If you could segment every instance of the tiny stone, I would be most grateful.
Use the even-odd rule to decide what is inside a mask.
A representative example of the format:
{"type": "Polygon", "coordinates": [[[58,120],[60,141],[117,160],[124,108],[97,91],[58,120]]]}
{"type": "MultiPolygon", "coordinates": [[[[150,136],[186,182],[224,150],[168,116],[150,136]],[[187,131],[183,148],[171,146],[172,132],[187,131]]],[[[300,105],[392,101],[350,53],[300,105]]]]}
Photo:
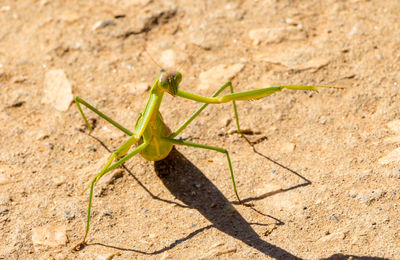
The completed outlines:
{"type": "Polygon", "coordinates": [[[142,213],[144,213],[148,212],[148,209],[142,209],[142,213]]]}
{"type": "Polygon", "coordinates": [[[0,9],[1,11],[6,12],[10,11],[11,9],[12,8],[8,5],[4,6],[3,5],[0,9]]]}
{"type": "Polygon", "coordinates": [[[223,121],[225,121],[225,127],[227,127],[232,121],[232,119],[231,118],[227,118],[223,121]]]}
{"type": "Polygon", "coordinates": [[[47,72],[46,71],[44,82],[44,95],[42,99],[43,103],[51,104],[55,108],[60,111],[67,111],[69,106],[73,100],[71,85],[66,76],[63,70],[52,70],[47,72]]]}
{"type": "Polygon", "coordinates": [[[68,220],[73,220],[75,218],[75,214],[74,214],[70,211],[66,211],[64,215],[64,217],[68,220]]]}
{"type": "Polygon", "coordinates": [[[177,64],[178,64],[186,60],[187,59],[186,55],[182,52],[177,53],[173,50],[172,49],[168,49],[164,51],[161,54],[159,61],[161,63],[160,65],[164,68],[172,69],[176,68],[177,64]]]}
{"type": "Polygon", "coordinates": [[[307,209],[307,206],[303,206],[302,209],[305,210],[307,209]]]}
{"type": "Polygon", "coordinates": [[[132,95],[140,95],[146,93],[150,88],[149,84],[145,82],[141,82],[137,83],[129,83],[124,86],[129,89],[128,93],[132,95]]]}
{"type": "Polygon", "coordinates": [[[116,179],[123,177],[124,170],[120,169],[118,169],[113,171],[112,171],[106,175],[102,177],[99,181],[99,184],[102,185],[108,185],[113,184],[116,179]]]}
{"type": "Polygon", "coordinates": [[[214,256],[218,256],[217,257],[224,254],[234,253],[238,250],[236,248],[232,248],[230,249],[222,250],[215,253],[214,256]]]}
{"type": "Polygon", "coordinates": [[[11,79],[12,84],[13,83],[17,84],[25,82],[28,78],[24,76],[18,76],[11,79]]]}
{"type": "Polygon", "coordinates": [[[37,227],[32,229],[32,241],[35,248],[38,248],[42,246],[49,247],[65,246],[68,241],[68,239],[66,233],[66,227],[62,225],[54,224],[48,224],[46,225],[41,227],[37,227]]]}
{"type": "Polygon", "coordinates": [[[237,133],[237,129],[233,127],[231,128],[226,132],[230,135],[231,135],[235,133],[237,133]]]}
{"type": "Polygon", "coordinates": [[[0,193],[0,205],[9,205],[11,201],[12,202],[13,201],[10,195],[6,193],[0,193]]]}
{"type": "Polygon", "coordinates": [[[114,213],[110,210],[105,210],[100,214],[100,218],[107,217],[105,216],[112,218],[113,217],[112,213],[114,213]]]}
{"type": "Polygon", "coordinates": [[[385,156],[379,159],[379,163],[384,164],[388,164],[392,162],[396,162],[400,161],[400,148],[397,148],[385,156]]]}
{"type": "Polygon", "coordinates": [[[11,179],[4,174],[1,173],[0,176],[0,185],[2,185],[6,184],[11,183],[11,179]]]}
{"type": "Polygon", "coordinates": [[[200,90],[204,90],[209,89],[212,85],[214,88],[215,84],[222,84],[232,79],[237,74],[243,70],[244,66],[243,64],[239,63],[231,65],[221,64],[201,73],[199,77],[199,82],[198,87],[200,90]]]}
{"type": "Polygon", "coordinates": [[[116,23],[112,20],[106,20],[102,21],[99,21],[95,23],[92,27],[93,32],[94,31],[100,28],[104,28],[111,25],[116,25],[116,23]]]}
{"type": "Polygon", "coordinates": [[[317,70],[328,65],[330,62],[329,60],[324,58],[317,57],[311,59],[305,63],[297,66],[296,69],[298,70],[302,70],[313,69],[317,70]]]}
{"type": "Polygon", "coordinates": [[[189,135],[185,133],[181,134],[180,135],[178,138],[180,140],[186,140],[190,138],[190,135],[189,135]]]}
{"type": "Polygon", "coordinates": [[[110,253],[99,255],[97,255],[96,259],[99,260],[112,260],[115,256],[119,256],[121,254],[118,252],[116,253],[110,253]]]}
{"type": "Polygon", "coordinates": [[[292,153],[295,149],[296,145],[293,143],[285,142],[287,143],[284,143],[281,147],[281,151],[285,153],[292,153]]]}
{"type": "Polygon", "coordinates": [[[340,220],[335,216],[333,215],[329,217],[329,220],[333,220],[338,221],[340,220]]]}
{"type": "Polygon", "coordinates": [[[276,170],[271,170],[270,173],[271,177],[272,176],[276,174],[276,170]]]}
{"type": "Polygon", "coordinates": [[[300,28],[299,28],[291,26],[290,27],[280,28],[266,28],[254,29],[249,32],[249,38],[254,41],[253,42],[254,45],[257,45],[261,43],[271,44],[272,43],[279,43],[286,40],[300,40],[305,38],[306,36],[305,32],[300,28]]]}
{"type": "Polygon", "coordinates": [[[8,215],[9,209],[4,207],[0,207],[0,216],[5,216],[7,213],[8,215]]]}
{"type": "Polygon", "coordinates": [[[54,183],[56,186],[60,186],[66,183],[66,178],[63,176],[59,176],[61,177],[58,177],[54,179],[54,183]]]}
{"type": "Polygon", "coordinates": [[[392,131],[396,133],[400,133],[400,120],[394,120],[392,121],[388,123],[387,122],[387,127],[392,131]]]}
{"type": "Polygon", "coordinates": [[[47,146],[52,150],[54,149],[54,145],[51,143],[48,142],[44,144],[47,146]]]}

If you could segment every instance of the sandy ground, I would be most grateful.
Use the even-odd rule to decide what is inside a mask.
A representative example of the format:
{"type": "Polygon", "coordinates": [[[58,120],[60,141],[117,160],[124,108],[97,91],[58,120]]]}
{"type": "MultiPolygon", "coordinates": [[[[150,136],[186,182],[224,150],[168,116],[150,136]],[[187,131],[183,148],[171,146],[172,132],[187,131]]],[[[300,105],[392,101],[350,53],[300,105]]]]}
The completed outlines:
{"type": "MultiPolygon", "coordinates": [[[[398,0],[302,1],[289,0],[245,1],[184,1],[118,0],[100,1],[1,0],[0,8],[0,259],[369,259],[400,259],[400,162],[400,95],[400,4],[398,0]],[[345,90],[321,89],[319,93],[289,90],[253,102],[239,102],[238,107],[242,128],[253,132],[246,137],[256,143],[254,151],[243,138],[234,133],[235,123],[231,104],[209,106],[180,136],[187,140],[226,148],[230,153],[240,196],[244,201],[255,204],[253,208],[238,205],[233,192],[226,157],[218,152],[179,146],[165,160],[154,163],[137,156],[108,176],[96,186],[88,245],[78,252],[71,252],[72,247],[82,239],[86,219],[88,192],[80,194],[105,163],[109,155],[127,139],[125,135],[93,113],[85,109],[91,121],[97,121],[91,137],[70,97],[78,95],[129,129],[133,129],[139,112],[144,108],[149,94],[148,89],[162,68],[177,69],[183,73],[182,89],[209,96],[231,78],[236,92],[282,84],[296,84],[342,86],[345,90]]],[[[166,94],[161,108],[165,121],[175,130],[200,104],[166,94]]]]}

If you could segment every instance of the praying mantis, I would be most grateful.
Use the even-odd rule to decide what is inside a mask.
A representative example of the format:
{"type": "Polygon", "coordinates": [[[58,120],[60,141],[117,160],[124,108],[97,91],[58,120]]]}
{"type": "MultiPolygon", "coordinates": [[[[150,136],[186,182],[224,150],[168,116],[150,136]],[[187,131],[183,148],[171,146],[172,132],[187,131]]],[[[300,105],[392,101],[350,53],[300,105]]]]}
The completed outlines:
{"type": "Polygon", "coordinates": [[[226,149],[214,146],[200,144],[176,138],[209,104],[218,104],[232,102],[236,123],[238,133],[241,133],[236,104],[236,101],[242,101],[258,99],[265,97],[285,89],[317,91],[318,87],[327,88],[336,88],[338,87],[295,85],[288,85],[276,86],[243,92],[234,92],[232,83],[229,81],[224,84],[210,97],[200,95],[189,92],[179,88],[183,75],[179,72],[161,72],[151,87],[149,99],[144,110],[140,113],[133,132],[129,130],[107,116],[81,98],[75,96],[75,103],[91,133],[93,129],[88,120],[81,107],[83,105],[104,119],[129,136],[129,137],[117,150],[112,153],[104,167],[101,170],[93,179],[90,185],[90,191],[85,232],[83,239],[74,249],[78,250],[85,245],[90,226],[90,222],[92,202],[94,186],[102,176],[121,165],[128,160],[139,153],[147,160],[156,161],[166,158],[171,151],[174,145],[181,145],[211,150],[225,154],[228,162],[233,188],[236,197],[240,204],[243,204],[238,194],[234,177],[230,156],[226,149]],[[170,129],[165,123],[159,109],[165,93],[198,102],[203,103],[194,113],[173,132],[170,129]],[[230,94],[219,96],[228,86],[230,90],[230,94]],[[131,151],[129,150],[136,144],[138,145],[131,151]]]}

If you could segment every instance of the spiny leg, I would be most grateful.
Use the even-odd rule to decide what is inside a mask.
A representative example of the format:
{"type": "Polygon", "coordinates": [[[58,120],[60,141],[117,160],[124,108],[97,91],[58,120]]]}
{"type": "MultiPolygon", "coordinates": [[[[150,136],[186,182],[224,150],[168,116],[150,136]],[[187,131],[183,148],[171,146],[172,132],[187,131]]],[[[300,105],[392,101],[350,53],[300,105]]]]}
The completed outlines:
{"type": "Polygon", "coordinates": [[[137,154],[148,146],[148,145],[147,141],[136,148],[131,152],[123,157],[121,159],[110,166],[110,165],[114,160],[115,159],[119,157],[118,154],[118,150],[112,154],[110,158],[106,164],[100,172],[92,179],[90,187],[89,204],[88,203],[87,219],[85,232],[83,240],[72,249],[75,250],[80,250],[82,246],[86,243],[86,238],[89,231],[90,225],[91,210],[93,194],[94,186],[97,181],[103,176],[110,171],[116,168],[137,154]]]}
{"type": "MultiPolygon", "coordinates": [[[[178,129],[169,136],[170,138],[174,138],[180,134],[198,115],[208,106],[208,103],[205,103],[196,111],[182,124],[178,127],[178,129]]],[[[218,89],[212,96],[212,97],[216,97],[225,89],[229,86],[232,94],[234,93],[234,90],[231,81],[227,82],[218,89]]],[[[238,132],[241,133],[239,122],[239,120],[237,111],[236,102],[237,101],[233,100],[233,106],[237,128],[238,132]]]]}
{"type": "Polygon", "coordinates": [[[200,148],[217,151],[218,152],[226,154],[229,167],[232,181],[233,187],[234,192],[237,198],[239,203],[244,205],[247,206],[251,206],[253,205],[243,203],[240,199],[239,195],[238,194],[234,177],[233,170],[229,154],[227,150],[223,148],[212,146],[199,144],[188,141],[175,139],[166,137],[162,137],[163,140],[170,142],[174,144],[187,146],[200,148]]]}
{"type": "Polygon", "coordinates": [[[82,104],[94,112],[114,126],[122,131],[126,134],[132,137],[133,133],[118,123],[113,120],[109,117],[101,112],[97,109],[88,103],[84,100],[79,97],[75,97],[75,102],[86,124],[90,131],[89,133],[90,133],[94,130],[93,129],[89,123],[80,105],[81,104],[82,104]]]}
{"type": "Polygon", "coordinates": [[[293,85],[285,85],[281,86],[277,86],[259,89],[242,92],[237,92],[232,94],[228,94],[221,97],[209,97],[203,96],[179,89],[177,93],[178,96],[195,101],[203,103],[212,104],[217,104],[226,103],[235,100],[235,101],[240,100],[248,100],[259,99],[280,91],[284,89],[303,90],[309,90],[317,92],[317,88],[332,88],[343,89],[340,87],[317,86],[293,85]]]}

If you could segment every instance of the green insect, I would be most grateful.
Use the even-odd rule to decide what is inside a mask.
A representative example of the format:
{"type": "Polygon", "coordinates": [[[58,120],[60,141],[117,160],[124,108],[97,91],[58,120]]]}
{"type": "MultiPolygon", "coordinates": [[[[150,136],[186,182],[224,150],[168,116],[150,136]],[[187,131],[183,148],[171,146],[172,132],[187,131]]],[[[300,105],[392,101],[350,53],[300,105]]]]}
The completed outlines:
{"type": "Polygon", "coordinates": [[[90,132],[93,130],[81,108],[81,104],[85,106],[125,133],[130,136],[125,143],[120,146],[116,151],[112,153],[108,161],[98,174],[91,180],[89,200],[85,233],[83,239],[75,248],[77,250],[85,244],[89,229],[94,185],[100,178],[110,171],[116,168],[137,154],[140,153],[146,160],[155,161],[161,160],[168,156],[174,145],[181,145],[212,150],[225,154],[228,162],[234,192],[239,203],[243,204],[239,197],[236,187],[232,166],[229,154],[227,150],[223,148],[195,143],[188,141],[175,138],[210,104],[218,104],[232,102],[238,133],[241,133],[236,105],[236,100],[252,100],[262,98],[268,96],[285,88],[297,90],[308,90],[317,91],[317,87],[333,88],[324,86],[315,86],[293,85],[268,87],[256,90],[235,93],[231,82],[228,82],[223,85],[210,97],[202,96],[180,89],[179,86],[182,80],[182,74],[179,72],[168,73],[163,71],[155,81],[150,91],[150,96],[145,108],[140,114],[138,118],[133,132],[122,126],[79,97],[75,97],[75,102],[90,132]],[[173,132],[169,128],[165,123],[159,110],[165,91],[173,96],[177,96],[199,102],[204,104],[195,112],[173,132]],[[218,95],[229,86],[231,93],[223,96],[218,95]],[[137,143],[139,145],[130,152],[130,148],[137,143]]]}

